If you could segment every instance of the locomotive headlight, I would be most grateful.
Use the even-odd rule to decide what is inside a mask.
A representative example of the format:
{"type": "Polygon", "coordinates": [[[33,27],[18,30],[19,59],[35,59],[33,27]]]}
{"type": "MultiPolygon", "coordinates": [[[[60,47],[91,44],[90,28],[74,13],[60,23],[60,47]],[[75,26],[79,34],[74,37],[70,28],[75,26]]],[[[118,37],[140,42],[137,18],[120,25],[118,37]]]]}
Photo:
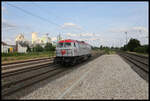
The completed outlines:
{"type": "Polygon", "coordinates": [[[58,50],[56,50],[56,54],[58,54],[58,50]]]}

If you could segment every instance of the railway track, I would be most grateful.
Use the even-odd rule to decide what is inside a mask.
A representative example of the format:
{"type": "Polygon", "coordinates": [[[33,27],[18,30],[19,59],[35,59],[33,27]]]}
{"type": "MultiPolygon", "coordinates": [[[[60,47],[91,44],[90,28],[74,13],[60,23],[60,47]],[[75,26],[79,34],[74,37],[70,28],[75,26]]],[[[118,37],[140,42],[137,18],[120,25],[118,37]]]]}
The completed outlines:
{"type": "Polygon", "coordinates": [[[32,78],[34,82],[39,80],[40,82],[40,77],[44,77],[43,75],[53,71],[54,71],[58,70],[56,69],[56,65],[52,64],[53,62],[53,57],[52,59],[48,58],[43,58],[41,59],[35,59],[24,61],[17,62],[11,63],[3,64],[1,68],[2,70],[1,78],[2,80],[2,94],[3,96],[12,93],[10,92],[15,92],[17,90],[33,83],[33,82],[29,80],[32,80],[32,78]],[[48,70],[49,71],[45,71],[41,72],[43,71],[40,72],[41,69],[45,69],[48,70]],[[25,86],[20,86],[20,84],[24,85],[25,86]],[[38,78],[38,80],[37,80],[33,78],[38,78]],[[55,67],[53,68],[50,67],[55,67]],[[18,85],[19,83],[19,87],[18,85]],[[46,68],[47,66],[47,69],[46,68]]]}
{"type": "MultiPolygon", "coordinates": [[[[45,62],[46,63],[45,64],[39,65],[35,64],[37,63],[36,61],[32,62],[28,61],[29,62],[24,62],[16,64],[11,64],[11,65],[15,67],[11,68],[2,67],[6,69],[2,69],[2,73],[1,77],[2,81],[2,87],[1,85],[2,91],[2,97],[8,96],[15,92],[25,88],[41,81],[48,78],[56,75],[62,72],[67,70],[68,69],[70,68],[65,68],[58,65],[51,63],[48,59],[46,60],[45,61],[48,61],[50,62],[49,63],[45,62]],[[26,66],[23,65],[25,64],[26,66]],[[34,62],[34,66],[33,64],[34,62]]],[[[99,54],[97,54],[92,57],[92,58],[96,58],[101,55],[103,54],[97,55],[99,54]]],[[[44,61],[41,60],[38,61],[43,62],[44,62],[44,61]]],[[[11,67],[10,65],[10,64],[8,65],[11,67]]]]}
{"type": "MultiPolygon", "coordinates": [[[[24,60],[20,60],[13,62],[6,63],[2,63],[3,67],[4,65],[8,65],[20,63],[28,62],[40,60],[49,59],[48,57],[44,57],[46,58],[42,58],[30,59],[24,60]]],[[[54,58],[53,56],[52,58],[54,58]]]]}
{"type": "Polygon", "coordinates": [[[16,68],[20,68],[26,66],[35,64],[39,64],[43,62],[53,61],[53,58],[44,58],[40,59],[35,59],[23,61],[18,62],[20,61],[4,64],[3,63],[1,69],[4,70],[12,69],[16,68]]]}
{"type": "Polygon", "coordinates": [[[59,68],[58,65],[52,65],[50,66],[49,65],[40,67],[39,68],[35,70],[36,69],[32,70],[28,70],[25,72],[27,73],[23,72],[24,74],[20,73],[16,72],[18,73],[15,72],[13,76],[11,75],[8,76],[4,78],[2,76],[2,96],[8,95],[12,93],[18,91],[16,90],[22,89],[35,83],[45,79],[53,75],[56,75],[57,73],[62,71],[66,69],[62,68],[59,68]],[[46,70],[41,70],[41,68],[44,69],[46,70]],[[34,75],[33,73],[34,71],[34,75]],[[27,74],[28,72],[28,76],[27,74]],[[21,78],[18,78],[19,77],[21,78]]]}
{"type": "Polygon", "coordinates": [[[120,56],[124,58],[131,66],[132,68],[133,66],[133,68],[141,77],[147,81],[149,81],[148,75],[149,73],[149,66],[148,57],[135,54],[123,52],[117,52],[120,56]]]}

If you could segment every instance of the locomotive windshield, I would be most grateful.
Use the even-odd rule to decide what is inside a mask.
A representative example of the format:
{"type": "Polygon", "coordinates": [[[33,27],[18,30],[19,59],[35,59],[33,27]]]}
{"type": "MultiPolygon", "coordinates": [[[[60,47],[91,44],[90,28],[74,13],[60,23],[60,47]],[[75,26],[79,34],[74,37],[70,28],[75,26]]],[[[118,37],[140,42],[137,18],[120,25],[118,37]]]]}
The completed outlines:
{"type": "Polygon", "coordinates": [[[70,47],[71,45],[71,43],[67,42],[65,43],[58,43],[57,47],[61,47],[59,48],[66,47],[70,47]]]}
{"type": "Polygon", "coordinates": [[[71,45],[71,43],[67,43],[69,42],[65,43],[64,42],[64,47],[70,47],[71,45]]]}
{"type": "Polygon", "coordinates": [[[63,47],[63,43],[59,43],[58,42],[57,47],[61,47],[59,48],[63,47]]]}

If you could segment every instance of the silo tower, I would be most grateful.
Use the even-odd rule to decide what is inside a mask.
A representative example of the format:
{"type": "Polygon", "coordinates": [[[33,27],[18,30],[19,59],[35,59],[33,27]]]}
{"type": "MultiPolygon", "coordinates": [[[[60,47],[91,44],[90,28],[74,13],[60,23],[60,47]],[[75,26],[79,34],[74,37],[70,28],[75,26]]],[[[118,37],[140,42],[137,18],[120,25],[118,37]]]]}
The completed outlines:
{"type": "Polygon", "coordinates": [[[16,41],[24,41],[24,35],[23,34],[19,34],[19,36],[18,34],[15,40],[16,41]]]}
{"type": "Polygon", "coordinates": [[[37,32],[32,32],[32,44],[36,42],[38,38],[37,36],[37,32]]]}

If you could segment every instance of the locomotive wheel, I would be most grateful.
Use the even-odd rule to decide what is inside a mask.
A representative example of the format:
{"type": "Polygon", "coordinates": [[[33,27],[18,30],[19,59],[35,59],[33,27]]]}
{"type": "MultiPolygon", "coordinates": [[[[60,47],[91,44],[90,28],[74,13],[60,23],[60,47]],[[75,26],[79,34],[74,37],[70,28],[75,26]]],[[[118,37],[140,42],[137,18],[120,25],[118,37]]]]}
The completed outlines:
{"type": "Polygon", "coordinates": [[[77,64],[81,63],[81,60],[79,58],[77,58],[76,63],[79,63],[77,64]]]}
{"type": "Polygon", "coordinates": [[[77,63],[77,59],[75,58],[74,58],[72,63],[71,64],[71,65],[75,65],[77,63]]]}
{"type": "Polygon", "coordinates": [[[61,64],[66,67],[70,65],[70,64],[66,62],[62,62],[61,64]]]}
{"type": "Polygon", "coordinates": [[[53,64],[57,64],[56,58],[55,60],[54,58],[53,64]]]}

